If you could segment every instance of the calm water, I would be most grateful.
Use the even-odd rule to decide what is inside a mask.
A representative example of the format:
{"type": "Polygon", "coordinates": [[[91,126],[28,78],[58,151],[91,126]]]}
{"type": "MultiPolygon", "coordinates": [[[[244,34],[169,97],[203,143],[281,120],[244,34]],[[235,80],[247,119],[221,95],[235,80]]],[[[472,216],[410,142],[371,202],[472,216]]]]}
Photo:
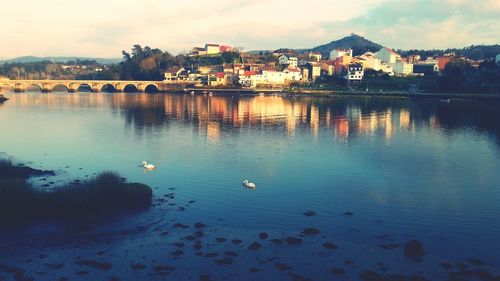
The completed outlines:
{"type": "MultiPolygon", "coordinates": [[[[263,231],[273,234],[300,233],[305,227],[317,227],[323,237],[350,248],[340,258],[366,259],[366,266],[376,262],[365,257],[387,254],[394,263],[390,270],[397,269],[402,250],[378,250],[377,245],[385,242],[374,236],[388,233],[400,244],[412,239],[421,239],[434,265],[441,261],[456,261],[471,257],[483,259],[494,269],[500,268],[500,104],[491,102],[422,100],[387,98],[234,97],[175,95],[127,94],[7,93],[10,100],[0,106],[0,151],[34,167],[58,170],[57,183],[85,177],[104,170],[118,171],[130,180],[142,182],[154,187],[157,200],[174,189],[177,202],[197,201],[184,211],[155,208],[139,216],[138,221],[152,221],[143,237],[154,237],[154,230],[175,221],[188,224],[201,221],[230,238],[239,235],[252,237],[263,231]],[[146,173],[138,167],[143,159],[158,165],[156,171],[146,173]],[[258,184],[255,191],[242,189],[241,183],[246,178],[258,184]],[[312,217],[303,216],[308,209],[318,214],[312,217]],[[353,212],[354,216],[345,216],[343,212],[353,212]]],[[[303,275],[311,274],[313,280],[326,280],[330,277],[317,268],[301,270],[303,275]]],[[[422,263],[431,276],[440,276],[436,269],[422,263]]],[[[360,265],[351,272],[352,280],[365,268],[360,265]]],[[[271,251],[270,255],[288,255],[287,249],[271,251]]],[[[130,238],[126,247],[134,249],[135,238],[130,238]]],[[[304,244],[304,249],[316,242],[312,241],[304,244]]],[[[182,273],[182,265],[178,265],[177,275],[182,273]]],[[[190,259],[193,267],[202,265],[190,259]]],[[[291,260],[287,262],[299,266],[300,262],[291,260]]],[[[0,253],[0,261],[7,259],[0,253]]],[[[409,264],[417,271],[419,266],[409,264]]]]}

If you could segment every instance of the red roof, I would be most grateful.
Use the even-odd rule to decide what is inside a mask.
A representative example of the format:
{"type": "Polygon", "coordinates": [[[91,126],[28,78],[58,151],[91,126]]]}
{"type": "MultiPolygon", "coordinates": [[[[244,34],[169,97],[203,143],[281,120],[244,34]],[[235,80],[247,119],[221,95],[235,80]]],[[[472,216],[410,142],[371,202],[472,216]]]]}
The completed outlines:
{"type": "Polygon", "coordinates": [[[219,78],[224,78],[225,77],[225,73],[223,72],[218,72],[217,74],[216,72],[216,77],[219,78]]]}
{"type": "Polygon", "coordinates": [[[245,76],[249,76],[256,75],[259,73],[256,71],[245,71],[243,75],[245,76]]]}

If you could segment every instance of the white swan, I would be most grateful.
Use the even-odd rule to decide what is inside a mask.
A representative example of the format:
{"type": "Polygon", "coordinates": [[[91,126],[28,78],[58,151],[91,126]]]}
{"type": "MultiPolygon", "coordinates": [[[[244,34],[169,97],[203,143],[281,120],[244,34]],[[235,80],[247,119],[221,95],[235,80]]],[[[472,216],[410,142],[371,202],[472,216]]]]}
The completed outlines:
{"type": "Polygon", "coordinates": [[[255,189],[256,187],[255,183],[249,182],[248,180],[244,180],[243,182],[243,186],[246,188],[251,189],[255,189]]]}
{"type": "Polygon", "coordinates": [[[155,165],[151,164],[149,164],[145,161],[142,162],[144,168],[148,170],[152,170],[155,169],[155,165]]]}

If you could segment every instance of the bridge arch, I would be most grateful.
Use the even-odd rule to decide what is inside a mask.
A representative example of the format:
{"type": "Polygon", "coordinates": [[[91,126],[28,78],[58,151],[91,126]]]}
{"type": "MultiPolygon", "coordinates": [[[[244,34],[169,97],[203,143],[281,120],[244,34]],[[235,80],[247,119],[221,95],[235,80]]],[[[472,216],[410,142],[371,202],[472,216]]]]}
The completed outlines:
{"type": "Polygon", "coordinates": [[[123,89],[123,92],[128,93],[135,93],[139,91],[138,87],[134,84],[126,84],[123,89]]]}
{"type": "Polygon", "coordinates": [[[20,89],[21,91],[34,92],[43,92],[43,85],[35,84],[34,83],[26,84],[19,83],[17,84],[16,85],[16,89],[20,89]]]}
{"type": "Polygon", "coordinates": [[[144,91],[144,92],[149,93],[158,93],[159,91],[159,89],[157,85],[153,84],[149,84],[145,86],[144,91]]]}
{"type": "Polygon", "coordinates": [[[67,86],[63,84],[55,84],[52,88],[52,92],[70,92],[70,88],[67,86]]]}
{"type": "Polygon", "coordinates": [[[92,92],[92,86],[90,84],[84,83],[78,83],[78,87],[76,88],[76,92],[83,92],[87,93],[88,92],[92,92]]]}
{"type": "Polygon", "coordinates": [[[100,89],[101,92],[112,93],[117,92],[117,91],[116,87],[112,84],[110,83],[106,83],[108,84],[103,84],[101,88],[100,89]]]}

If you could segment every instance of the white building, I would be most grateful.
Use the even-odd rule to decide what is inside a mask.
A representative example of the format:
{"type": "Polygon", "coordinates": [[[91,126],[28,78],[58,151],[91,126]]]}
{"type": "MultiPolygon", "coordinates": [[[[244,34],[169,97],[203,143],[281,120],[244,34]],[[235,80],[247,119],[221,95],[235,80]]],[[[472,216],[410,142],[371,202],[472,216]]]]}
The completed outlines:
{"type": "Polygon", "coordinates": [[[387,64],[390,64],[395,63],[402,58],[401,57],[397,52],[396,52],[392,49],[384,47],[375,54],[378,59],[387,64]]]}
{"type": "Polygon", "coordinates": [[[496,57],[496,62],[497,64],[500,63],[500,55],[499,53],[496,57]]]}
{"type": "Polygon", "coordinates": [[[279,64],[282,65],[288,65],[289,58],[287,58],[289,57],[285,55],[281,55],[278,59],[279,64]]]}
{"type": "Polygon", "coordinates": [[[335,49],[330,52],[330,60],[334,60],[340,57],[347,56],[353,57],[353,50],[351,49],[335,49]]]}
{"type": "Polygon", "coordinates": [[[319,53],[315,53],[311,52],[309,54],[309,59],[312,60],[313,60],[317,62],[321,61],[322,57],[323,56],[319,53]]]}
{"type": "Polygon", "coordinates": [[[401,60],[398,61],[394,63],[391,63],[391,65],[394,71],[394,74],[398,76],[407,76],[413,74],[413,64],[411,64],[401,60]]]}
{"type": "Polygon", "coordinates": [[[243,74],[239,76],[239,82],[242,86],[251,87],[255,87],[261,84],[281,86],[288,84],[294,81],[299,81],[302,79],[302,75],[298,69],[289,68],[282,72],[280,71],[267,71],[265,70],[259,73],[251,73],[243,74]]]}
{"type": "Polygon", "coordinates": [[[216,44],[206,44],[205,46],[206,54],[210,55],[213,54],[219,54],[220,52],[220,45],[216,44]]]}
{"type": "Polygon", "coordinates": [[[357,82],[362,81],[364,74],[363,64],[355,63],[353,64],[348,65],[347,70],[347,74],[344,78],[350,82],[357,82]]]}
{"type": "Polygon", "coordinates": [[[298,65],[298,58],[296,57],[290,57],[288,62],[288,66],[291,67],[296,68],[298,65]]]}
{"type": "Polygon", "coordinates": [[[359,59],[359,63],[361,63],[362,64],[364,69],[372,69],[376,71],[382,71],[392,76],[394,73],[393,67],[381,61],[381,60],[377,58],[375,53],[369,52],[366,53],[358,57],[359,59]]]}
{"type": "Polygon", "coordinates": [[[278,60],[280,65],[286,65],[290,67],[296,68],[298,65],[298,58],[296,57],[289,57],[285,55],[283,55],[278,58],[278,60]]]}

